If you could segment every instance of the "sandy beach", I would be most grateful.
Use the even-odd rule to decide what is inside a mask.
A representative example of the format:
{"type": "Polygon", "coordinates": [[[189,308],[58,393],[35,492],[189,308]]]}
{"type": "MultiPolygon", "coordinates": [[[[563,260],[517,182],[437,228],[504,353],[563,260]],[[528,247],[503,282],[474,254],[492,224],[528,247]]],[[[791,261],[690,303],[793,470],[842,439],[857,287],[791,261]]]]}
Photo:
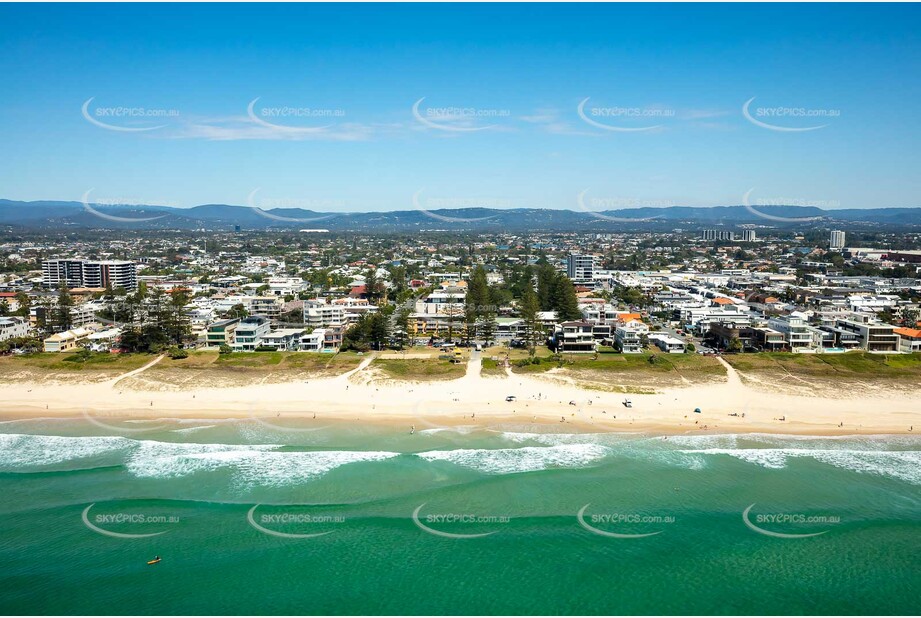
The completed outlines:
{"type": "Polygon", "coordinates": [[[456,380],[413,382],[383,380],[369,368],[370,357],[353,370],[334,377],[245,386],[152,391],[126,387],[160,359],[111,380],[95,383],[31,384],[7,384],[0,387],[5,418],[85,416],[101,424],[119,419],[178,419],[258,418],[267,422],[293,420],[390,424],[419,429],[461,425],[486,427],[512,423],[551,426],[567,425],[567,431],[621,431],[669,434],[696,432],[729,433],[753,432],[813,435],[898,434],[921,431],[921,398],[905,391],[841,394],[833,399],[774,389],[769,392],[746,382],[726,363],[726,378],[714,383],[673,388],[657,388],[655,394],[625,394],[588,389],[545,375],[519,375],[507,371],[504,377],[483,377],[479,358],[469,360],[466,375],[456,380]],[[517,400],[505,401],[510,394],[517,400]]]}

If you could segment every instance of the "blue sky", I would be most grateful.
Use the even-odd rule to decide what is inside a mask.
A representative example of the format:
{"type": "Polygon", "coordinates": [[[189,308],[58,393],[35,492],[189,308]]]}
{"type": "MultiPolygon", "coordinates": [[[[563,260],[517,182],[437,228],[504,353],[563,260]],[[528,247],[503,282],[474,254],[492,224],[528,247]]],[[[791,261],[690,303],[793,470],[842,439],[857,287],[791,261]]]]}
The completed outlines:
{"type": "Polygon", "coordinates": [[[207,202],[342,211],[474,206],[607,209],[634,206],[739,204],[748,190],[751,204],[796,203],[831,208],[921,206],[918,144],[921,133],[921,7],[914,5],[173,5],[0,5],[0,66],[6,111],[0,116],[0,198],[80,200],[89,191],[90,201],[190,206],[207,202]],[[110,115],[118,107],[174,116],[110,115]]]}

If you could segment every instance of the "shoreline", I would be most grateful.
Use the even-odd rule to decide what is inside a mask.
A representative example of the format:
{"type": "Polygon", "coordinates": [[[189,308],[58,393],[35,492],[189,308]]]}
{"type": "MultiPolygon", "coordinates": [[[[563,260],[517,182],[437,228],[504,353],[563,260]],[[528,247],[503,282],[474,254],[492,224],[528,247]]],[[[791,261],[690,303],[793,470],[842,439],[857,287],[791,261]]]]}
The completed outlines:
{"type": "Polygon", "coordinates": [[[921,430],[921,398],[909,392],[894,391],[889,398],[863,395],[832,399],[789,393],[762,392],[744,383],[730,366],[723,382],[658,389],[655,394],[625,394],[595,390],[529,375],[481,376],[478,361],[469,362],[466,375],[455,380],[420,382],[374,381],[375,376],[367,371],[368,363],[338,376],[277,383],[167,391],[128,390],[117,385],[128,374],[103,382],[75,384],[3,384],[0,391],[4,404],[0,417],[6,420],[90,417],[89,421],[157,420],[237,420],[249,418],[263,422],[316,420],[345,424],[372,424],[420,430],[428,428],[467,426],[486,429],[496,425],[530,425],[555,432],[628,432],[658,435],[755,433],[821,436],[866,435],[910,435],[921,430]],[[517,401],[505,402],[506,395],[516,395],[517,401]],[[626,408],[624,400],[631,399],[632,407],[626,408]]]}

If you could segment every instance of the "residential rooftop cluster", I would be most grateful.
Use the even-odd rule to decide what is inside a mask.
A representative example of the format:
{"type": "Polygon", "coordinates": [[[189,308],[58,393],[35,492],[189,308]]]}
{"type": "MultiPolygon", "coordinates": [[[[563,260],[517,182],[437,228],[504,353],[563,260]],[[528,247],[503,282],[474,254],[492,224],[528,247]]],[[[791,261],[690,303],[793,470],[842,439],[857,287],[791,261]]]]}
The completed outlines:
{"type": "Polygon", "coordinates": [[[625,354],[657,349],[665,353],[786,351],[835,353],[855,349],[892,353],[921,351],[919,304],[921,292],[921,235],[820,229],[797,232],[749,225],[739,229],[675,229],[669,232],[577,233],[552,232],[512,233],[331,234],[322,232],[106,232],[6,237],[0,245],[0,351],[40,350],[65,352],[83,348],[100,351],[151,351],[205,347],[230,352],[281,350],[312,352],[480,342],[533,348],[544,344],[557,353],[594,353],[607,346],[625,354]]]}

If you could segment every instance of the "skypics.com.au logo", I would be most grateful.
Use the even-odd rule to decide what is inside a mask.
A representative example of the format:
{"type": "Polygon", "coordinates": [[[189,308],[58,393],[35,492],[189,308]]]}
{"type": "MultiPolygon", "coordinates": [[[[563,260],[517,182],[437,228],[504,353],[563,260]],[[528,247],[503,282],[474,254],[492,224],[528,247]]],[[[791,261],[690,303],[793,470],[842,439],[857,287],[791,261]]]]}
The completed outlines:
{"type": "Polygon", "coordinates": [[[106,130],[120,132],[148,132],[167,127],[171,121],[177,119],[180,115],[179,109],[149,108],[141,106],[90,106],[96,97],[92,97],[85,101],[81,108],[83,117],[90,123],[106,130]]]}
{"type": "Polygon", "coordinates": [[[448,132],[476,132],[492,129],[498,126],[495,122],[486,125],[481,123],[510,118],[510,110],[504,109],[451,106],[435,107],[421,107],[426,97],[422,97],[415,102],[412,107],[412,114],[416,121],[425,127],[448,132]]]}
{"type": "Polygon", "coordinates": [[[742,105],[742,114],[751,124],[768,130],[780,132],[806,132],[813,131],[827,127],[830,123],[815,124],[815,121],[832,120],[838,119],[841,115],[841,111],[837,109],[777,106],[769,107],[758,106],[753,111],[751,107],[757,97],[752,97],[742,105]],[[801,123],[808,122],[802,126],[796,126],[797,122],[801,123]]]}
{"type": "Polygon", "coordinates": [[[664,125],[656,121],[664,119],[670,119],[676,117],[676,110],[658,107],[648,107],[596,106],[586,107],[591,97],[586,97],[577,105],[577,112],[582,121],[593,127],[614,132],[644,132],[663,128],[664,125]]]}

